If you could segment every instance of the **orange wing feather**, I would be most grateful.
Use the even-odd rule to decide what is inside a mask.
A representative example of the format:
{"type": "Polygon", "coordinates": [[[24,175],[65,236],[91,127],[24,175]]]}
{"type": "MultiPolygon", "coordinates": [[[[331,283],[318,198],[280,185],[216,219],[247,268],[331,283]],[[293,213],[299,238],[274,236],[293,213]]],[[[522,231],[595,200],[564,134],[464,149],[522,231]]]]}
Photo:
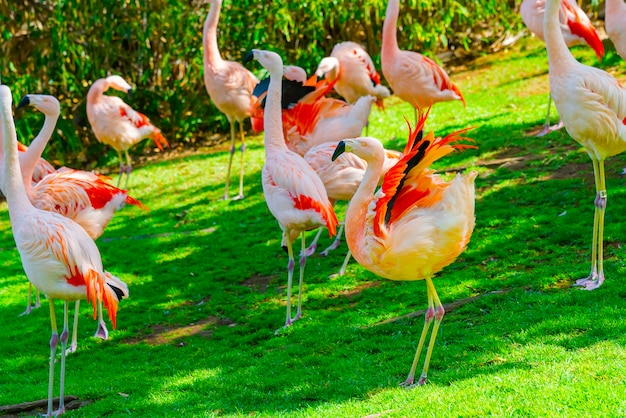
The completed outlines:
{"type": "Polygon", "coordinates": [[[567,19],[567,24],[573,34],[583,38],[588,45],[595,51],[599,60],[603,59],[604,53],[604,46],[595,29],[591,26],[582,23],[575,8],[566,1],[562,1],[561,4],[565,16],[574,16],[576,20],[567,19]]]}

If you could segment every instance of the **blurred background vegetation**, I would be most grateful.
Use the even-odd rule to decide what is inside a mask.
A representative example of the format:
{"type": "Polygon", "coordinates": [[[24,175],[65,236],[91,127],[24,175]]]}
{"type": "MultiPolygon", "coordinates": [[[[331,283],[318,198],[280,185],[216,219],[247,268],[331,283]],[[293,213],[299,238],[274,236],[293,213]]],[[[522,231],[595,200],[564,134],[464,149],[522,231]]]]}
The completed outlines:
{"type": "MultiPolygon", "coordinates": [[[[50,142],[45,156],[55,164],[89,169],[107,164],[116,152],[95,140],[86,117],[85,106],[87,89],[95,79],[118,73],[137,88],[125,101],[147,115],[163,132],[175,149],[207,141],[217,132],[227,132],[227,120],[210,102],[203,83],[202,28],[209,6],[206,0],[183,2],[172,0],[0,0],[0,29],[2,36],[0,56],[0,76],[18,98],[27,93],[43,93],[55,95],[61,100],[62,112],[55,138],[50,142]]],[[[351,40],[364,44],[378,66],[386,0],[315,0],[297,1],[225,0],[222,6],[218,36],[222,57],[238,61],[252,47],[274,50],[281,53],[286,63],[297,64],[312,72],[321,58],[329,53],[336,42],[351,40]]],[[[477,2],[470,0],[407,0],[402,2],[398,39],[401,46],[441,60],[466,59],[505,47],[524,27],[518,12],[521,0],[488,0],[477,2]]],[[[40,129],[42,116],[31,111],[17,115],[18,136],[27,145],[40,129]]],[[[151,143],[146,141],[132,149],[135,154],[151,151],[151,143]]],[[[591,12],[597,10],[596,0],[583,5],[591,12]]]]}

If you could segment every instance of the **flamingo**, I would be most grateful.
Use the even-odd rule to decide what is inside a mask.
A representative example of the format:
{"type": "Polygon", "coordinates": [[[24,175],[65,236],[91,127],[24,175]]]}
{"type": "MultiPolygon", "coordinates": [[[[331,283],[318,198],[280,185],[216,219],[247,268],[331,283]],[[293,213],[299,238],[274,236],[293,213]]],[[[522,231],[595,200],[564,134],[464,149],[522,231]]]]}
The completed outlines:
{"type": "Polygon", "coordinates": [[[329,229],[331,236],[335,235],[338,221],[321,180],[301,156],[287,148],[284,138],[281,117],[281,84],[283,67],[281,58],[277,53],[254,49],[246,55],[244,63],[254,59],[260,63],[270,74],[270,82],[267,94],[264,118],[264,144],[266,160],[262,172],[262,183],[266,202],[271,213],[276,218],[283,233],[282,241],[286,245],[289,259],[288,264],[287,309],[285,326],[288,326],[301,317],[302,291],[306,259],[304,231],[323,226],[329,229]],[[296,316],[291,318],[291,290],[293,273],[295,266],[292,243],[301,234],[302,248],[299,262],[300,268],[298,302],[296,316]]]}
{"type": "MultiPolygon", "coordinates": [[[[33,173],[32,181],[36,183],[42,179],[45,175],[50,174],[56,171],[53,165],[44,159],[39,157],[35,163],[35,167],[33,173]]],[[[18,141],[18,151],[23,153],[27,152],[29,148],[25,145],[18,141]]],[[[45,114],[46,120],[44,123],[44,128],[50,116],[46,115],[45,114]]],[[[43,127],[38,136],[45,132],[43,127]]],[[[54,123],[56,125],[56,118],[54,123]]],[[[36,138],[32,141],[35,142],[36,138]]],[[[19,160],[22,160],[21,156],[19,160]]]]}
{"type": "Polygon", "coordinates": [[[425,317],[425,323],[408,377],[401,385],[413,386],[416,368],[427,333],[434,319],[433,327],[422,373],[417,384],[422,386],[427,380],[427,373],[438,329],[445,312],[434,286],[432,278],[440,270],[454,261],[467,246],[475,224],[474,209],[474,180],[478,173],[474,171],[463,177],[459,173],[451,182],[446,182],[428,168],[432,162],[458,149],[471,147],[457,142],[465,138],[461,136],[466,130],[455,132],[443,138],[435,138],[432,132],[424,136],[423,130],[429,109],[424,113],[420,111],[416,129],[410,131],[408,143],[399,162],[385,175],[381,189],[374,195],[384,160],[384,149],[377,139],[369,137],[341,140],[333,156],[334,160],[345,152],[352,152],[367,161],[367,168],[362,182],[351,201],[346,214],[346,237],[348,245],[356,261],[367,269],[382,277],[392,280],[426,280],[428,307],[425,317]]]}
{"type": "Polygon", "coordinates": [[[84,230],[75,222],[56,213],[37,209],[31,204],[25,189],[20,169],[15,128],[11,111],[12,95],[8,86],[0,85],[0,113],[3,122],[4,162],[2,188],[7,200],[12,230],[25,272],[30,282],[45,294],[49,302],[51,321],[51,328],[47,416],[59,415],[65,412],[64,397],[66,350],[68,335],[68,302],[87,298],[93,305],[95,319],[96,301],[103,301],[114,327],[116,326],[116,317],[119,300],[128,296],[128,286],[110,273],[103,270],[99,252],[94,242],[84,230]],[[58,411],[53,411],[53,396],[55,355],[60,340],[61,344],[60,399],[58,411]],[[59,336],[54,308],[54,299],[63,300],[64,306],[63,314],[64,322],[62,331],[59,336]]]}
{"type": "Polygon", "coordinates": [[[229,200],[229,183],[232,163],[235,151],[235,122],[239,122],[241,146],[240,150],[241,154],[239,193],[234,199],[240,199],[244,198],[243,189],[245,140],[243,121],[250,116],[252,101],[251,97],[253,89],[260,82],[254,75],[239,63],[222,59],[217,42],[217,30],[222,0],[208,0],[211,6],[204,24],[203,35],[204,57],[204,80],[207,92],[219,110],[225,114],[230,124],[231,147],[225,187],[224,200],[229,200]]]}
{"type": "MultiPolygon", "coordinates": [[[[560,27],[566,43],[570,47],[575,45],[588,44],[595,52],[600,61],[604,54],[604,48],[601,40],[597,32],[588,17],[578,5],[575,0],[560,0],[560,10],[559,17],[560,27]]],[[[546,0],[523,0],[520,9],[520,13],[525,24],[531,32],[535,34],[539,39],[544,40],[544,30],[543,25],[545,5],[546,0]]],[[[543,128],[536,136],[541,137],[552,131],[562,128],[563,124],[560,122],[552,127],[550,124],[550,118],[551,96],[549,94],[546,121],[543,128]]]]}
{"type": "Polygon", "coordinates": [[[399,14],[399,0],[389,0],[387,6],[383,28],[381,54],[382,72],[395,94],[403,100],[414,106],[417,120],[417,106],[432,104],[443,101],[460,100],[465,107],[465,101],[459,89],[453,84],[445,70],[438,65],[432,60],[416,52],[400,50],[397,41],[396,27],[399,14]]]}
{"type": "Polygon", "coordinates": [[[558,0],[547,0],[545,5],[544,24],[545,43],[548,55],[550,90],[557,109],[567,131],[572,138],[582,145],[592,160],[596,188],[594,224],[593,230],[591,271],[589,276],[576,281],[575,285],[591,290],[600,286],[605,279],[603,269],[603,240],[604,218],[607,202],[607,194],[605,182],[604,163],[606,158],[622,153],[626,150],[626,91],[613,76],[602,70],[579,63],[569,51],[560,27],[559,16],[560,5],[558,0]]]}
{"type": "Polygon", "coordinates": [[[372,59],[362,46],[354,42],[348,42],[337,43],[331,52],[330,56],[322,59],[319,64],[315,74],[319,77],[324,75],[331,80],[336,80],[334,87],[338,94],[344,98],[348,103],[354,103],[361,97],[370,95],[376,97],[376,104],[381,107],[384,99],[390,96],[390,90],[380,83],[380,76],[376,70],[372,59]]]}
{"type": "Polygon", "coordinates": [[[122,175],[126,173],[125,189],[129,188],[128,183],[132,168],[131,158],[128,152],[129,148],[146,138],[152,138],[160,150],[169,145],[159,129],[152,124],[146,116],[136,111],[117,96],[109,96],[102,94],[110,88],[128,93],[133,89],[121,76],[113,75],[95,81],[89,89],[87,97],[87,116],[97,140],[112,147],[117,151],[120,164],[120,169],[117,187],[120,186],[122,175]],[[122,152],[125,154],[126,164],[123,163],[122,152]]]}
{"type": "MultiPolygon", "coordinates": [[[[36,108],[46,116],[43,128],[26,151],[19,153],[22,178],[26,192],[33,206],[39,209],[58,213],[77,222],[88,234],[94,240],[102,235],[106,226],[116,212],[127,204],[146,209],[144,205],[124,191],[108,183],[109,178],[92,172],[71,169],[64,167],[46,175],[37,182],[31,180],[36,177],[34,172],[40,165],[41,155],[52,133],[60,111],[60,104],[54,96],[30,94],[23,97],[18,104],[17,109],[29,106],[36,108]]],[[[97,330],[95,336],[104,339],[108,339],[108,331],[102,316],[102,306],[98,306],[99,317],[97,330]]],[[[79,300],[77,299],[72,342],[68,351],[75,352],[77,347],[77,331],[79,300]]],[[[30,313],[31,308],[30,304],[31,286],[29,288],[28,308],[24,314],[30,313]]],[[[36,292],[38,301],[40,292],[36,292]]]]}
{"type": "Polygon", "coordinates": [[[605,29],[620,56],[626,61],[626,3],[622,0],[605,0],[605,29]]]}
{"type": "MultiPolygon", "coordinates": [[[[312,147],[303,157],[318,175],[324,184],[330,201],[334,206],[337,200],[349,201],[355,193],[363,178],[367,165],[364,160],[351,153],[343,154],[333,161],[332,156],[337,146],[338,142],[327,142],[312,147]]],[[[397,163],[401,156],[401,152],[385,149],[385,156],[380,181],[391,167],[397,163]]],[[[320,253],[325,256],[340,245],[344,224],[342,222],[335,238],[330,246],[320,253]]],[[[323,229],[320,228],[313,241],[307,249],[307,256],[311,256],[315,251],[323,229]]],[[[343,275],[351,255],[349,250],[338,274],[343,275]]]]}

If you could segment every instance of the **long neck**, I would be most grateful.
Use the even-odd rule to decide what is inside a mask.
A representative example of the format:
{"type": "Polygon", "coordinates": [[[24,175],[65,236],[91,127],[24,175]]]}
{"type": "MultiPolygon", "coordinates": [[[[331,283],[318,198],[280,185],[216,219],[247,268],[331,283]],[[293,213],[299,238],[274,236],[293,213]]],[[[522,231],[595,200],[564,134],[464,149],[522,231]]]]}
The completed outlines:
{"type": "MultiPolygon", "coordinates": [[[[99,79],[94,82],[88,91],[87,98],[87,103],[94,103],[98,101],[98,100],[108,88],[108,85],[106,79],[99,79]]],[[[88,109],[89,111],[89,106],[88,109]]]]}
{"type": "Polygon", "coordinates": [[[3,165],[3,179],[2,183],[3,191],[6,197],[9,208],[9,214],[12,220],[19,216],[24,210],[32,206],[27,196],[22,179],[19,161],[16,132],[12,114],[10,100],[6,103],[3,102],[0,116],[2,123],[4,148],[3,165]]]}
{"type": "Polygon", "coordinates": [[[381,59],[390,58],[399,50],[397,39],[397,32],[396,30],[399,13],[399,0],[389,0],[387,6],[386,13],[383,25],[382,43],[381,52],[381,59]]]}
{"type": "Polygon", "coordinates": [[[618,14],[622,8],[626,10],[626,5],[625,5],[623,0],[606,0],[605,3],[605,15],[611,15],[618,14]]]}
{"type": "Polygon", "coordinates": [[[204,24],[203,33],[204,61],[206,66],[215,66],[220,64],[223,60],[220,54],[217,41],[217,30],[221,5],[221,0],[213,0],[210,9],[204,24]]]}
{"type": "Polygon", "coordinates": [[[345,217],[345,232],[349,247],[355,259],[360,263],[366,265],[370,262],[370,257],[369,253],[365,248],[365,237],[366,217],[369,205],[373,198],[383,166],[383,157],[382,156],[372,161],[367,161],[368,165],[361,183],[350,202],[345,217]]]}
{"type": "Polygon", "coordinates": [[[22,173],[22,177],[25,184],[30,183],[37,162],[43,153],[46,146],[54,131],[59,115],[56,111],[54,114],[45,114],[44,124],[41,130],[37,136],[32,142],[26,152],[20,154],[20,164],[22,173]]]}
{"type": "Polygon", "coordinates": [[[575,61],[568,48],[563,37],[559,20],[559,16],[560,0],[546,0],[543,25],[544,31],[544,38],[548,55],[548,59],[551,70],[571,61],[575,61]]]}
{"type": "Polygon", "coordinates": [[[266,153],[274,151],[281,151],[287,149],[285,142],[282,125],[281,95],[282,87],[282,74],[279,72],[270,72],[270,81],[266,97],[266,103],[264,111],[264,144],[266,153]]]}

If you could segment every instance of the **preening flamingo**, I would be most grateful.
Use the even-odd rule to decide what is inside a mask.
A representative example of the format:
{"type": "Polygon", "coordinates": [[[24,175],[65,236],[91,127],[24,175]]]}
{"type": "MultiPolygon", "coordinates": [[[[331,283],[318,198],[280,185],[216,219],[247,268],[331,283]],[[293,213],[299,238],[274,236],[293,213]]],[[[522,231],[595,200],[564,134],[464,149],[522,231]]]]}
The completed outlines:
{"type": "MultiPolygon", "coordinates": [[[[560,0],[560,8],[559,17],[560,27],[566,44],[570,47],[576,45],[587,44],[595,51],[600,61],[604,55],[604,47],[598,34],[587,15],[578,5],[575,0],[560,0]]],[[[543,25],[545,6],[546,0],[523,0],[520,9],[520,13],[525,24],[531,32],[535,34],[539,39],[544,40],[544,30],[543,25]]],[[[551,97],[549,94],[546,121],[543,128],[536,136],[543,136],[551,131],[560,129],[563,125],[561,122],[553,126],[550,125],[550,117],[551,97]]]]}
{"type": "MultiPolygon", "coordinates": [[[[367,165],[364,160],[351,153],[342,154],[333,162],[332,156],[337,146],[337,142],[327,142],[312,147],[304,156],[305,161],[314,169],[324,184],[330,201],[334,206],[337,200],[349,201],[355,193],[363,178],[367,165]]],[[[387,173],[392,166],[396,164],[401,156],[400,152],[392,150],[385,150],[385,158],[381,178],[387,173]]],[[[332,250],[337,248],[340,244],[344,224],[342,223],[332,244],[320,254],[326,255],[332,250]]],[[[315,251],[323,229],[320,228],[313,241],[307,249],[307,256],[312,255],[315,251]]],[[[338,275],[343,275],[351,255],[348,251],[338,275]]]]}
{"type": "MultiPolygon", "coordinates": [[[[127,204],[146,209],[139,201],[128,195],[128,193],[108,183],[109,178],[90,172],[63,167],[45,176],[37,183],[30,180],[35,177],[34,172],[39,165],[40,157],[54,129],[54,122],[48,126],[50,121],[56,121],[60,112],[60,104],[54,96],[31,94],[23,97],[19,103],[17,109],[30,105],[43,113],[46,117],[43,127],[26,152],[19,153],[22,178],[26,192],[33,206],[39,209],[58,213],[78,223],[94,241],[102,235],[106,226],[112,218],[115,212],[127,204]]],[[[109,334],[102,316],[102,307],[99,306],[98,312],[99,318],[96,336],[105,340],[109,334]]],[[[70,352],[76,351],[77,322],[79,301],[77,301],[73,335],[70,352]]],[[[29,309],[31,292],[29,288],[29,309]]]]}
{"type": "Polygon", "coordinates": [[[390,96],[390,90],[380,83],[380,76],[376,70],[372,59],[362,46],[354,42],[347,42],[336,44],[331,52],[330,56],[322,59],[319,64],[315,74],[319,77],[324,76],[331,81],[336,81],[333,89],[349,103],[354,103],[361,97],[370,95],[376,97],[376,101],[377,105],[382,106],[382,100],[390,96]]]}
{"type": "Polygon", "coordinates": [[[49,302],[51,319],[51,328],[47,416],[59,415],[65,412],[64,395],[66,349],[68,337],[68,302],[82,299],[86,299],[93,304],[95,317],[97,301],[103,301],[114,327],[116,323],[116,317],[119,300],[128,296],[128,286],[118,278],[103,270],[99,252],[94,242],[81,226],[73,221],[56,213],[36,209],[30,202],[26,193],[20,170],[16,135],[11,108],[12,98],[10,89],[2,84],[0,88],[0,113],[2,117],[4,138],[4,163],[2,188],[7,200],[11,225],[16,245],[21,257],[23,267],[30,282],[45,294],[49,302]],[[53,393],[55,356],[59,341],[61,342],[60,402],[58,411],[53,411],[53,393]],[[63,330],[59,336],[54,308],[54,299],[61,299],[64,303],[64,321],[63,330]]]}
{"type": "Polygon", "coordinates": [[[604,218],[607,201],[607,194],[605,182],[604,163],[606,158],[622,153],[626,150],[626,91],[614,77],[602,70],[579,63],[570,52],[563,36],[559,20],[560,0],[546,0],[544,20],[544,35],[548,56],[550,88],[556,107],[569,135],[584,147],[592,161],[593,165],[596,189],[594,224],[593,230],[591,271],[589,277],[578,280],[575,284],[590,290],[599,287],[604,280],[603,263],[603,240],[604,218]]]}
{"type": "Polygon", "coordinates": [[[417,128],[411,131],[401,160],[385,175],[381,189],[374,195],[384,162],[384,149],[376,138],[363,137],[341,141],[333,155],[335,159],[344,152],[352,152],[365,160],[368,165],[362,182],[351,201],[347,211],[345,230],[348,245],[356,261],[369,270],[385,278],[393,280],[426,280],[428,307],[425,317],[425,323],[408,378],[401,385],[408,386],[413,385],[416,367],[430,326],[434,322],[422,373],[417,384],[426,384],[428,368],[438,329],[445,312],[434,286],[432,278],[440,270],[454,261],[467,246],[475,224],[474,209],[474,180],[477,174],[475,170],[464,177],[459,174],[450,182],[446,182],[428,168],[432,162],[458,149],[463,149],[469,146],[455,142],[463,139],[464,130],[450,134],[444,138],[435,138],[432,132],[424,136],[423,131],[428,112],[420,113],[417,128]]]}
{"type": "Polygon", "coordinates": [[[626,3],[622,0],[605,0],[605,29],[620,56],[626,61],[626,3]]]}
{"type": "Polygon", "coordinates": [[[154,126],[146,116],[136,111],[117,96],[109,96],[102,94],[110,88],[127,93],[131,91],[131,86],[120,76],[115,75],[97,80],[90,87],[87,97],[87,116],[97,140],[112,147],[117,151],[120,164],[119,176],[117,186],[120,187],[122,175],[126,174],[125,188],[127,188],[132,166],[131,158],[128,152],[129,148],[146,138],[152,138],[160,150],[169,145],[167,141],[161,133],[160,129],[154,126]],[[122,157],[122,151],[125,155],[126,165],[122,157]]]}
{"type": "MultiPolygon", "coordinates": [[[[432,60],[416,52],[403,50],[398,47],[396,26],[399,14],[399,0],[389,0],[387,6],[383,28],[381,54],[382,71],[394,94],[413,106],[425,106],[443,101],[461,100],[465,107],[465,101],[459,89],[452,82],[446,72],[432,60]]],[[[417,108],[415,114],[417,119],[417,108]]]]}
{"type": "Polygon", "coordinates": [[[283,132],[281,116],[281,89],[283,65],[281,57],[273,52],[253,49],[246,57],[244,62],[256,59],[270,74],[270,82],[267,94],[264,116],[264,134],[265,162],[262,172],[262,183],[266,202],[270,211],[278,222],[283,232],[283,243],[287,245],[288,257],[287,309],[285,327],[301,317],[302,289],[306,259],[304,231],[322,226],[327,227],[331,235],[335,235],[338,221],[321,180],[301,156],[287,148],[283,132]],[[298,305],[295,317],[291,318],[291,293],[293,273],[295,266],[292,243],[301,234],[302,248],[299,262],[300,267],[298,305]]]}
{"type": "Polygon", "coordinates": [[[231,168],[235,150],[235,122],[239,122],[241,147],[241,156],[239,193],[235,199],[244,198],[243,189],[245,139],[243,121],[250,116],[252,102],[251,97],[252,91],[259,81],[254,75],[239,63],[222,59],[217,42],[217,30],[222,0],[209,0],[210,9],[204,24],[203,35],[204,59],[204,80],[207,91],[216,106],[227,118],[230,124],[231,147],[225,187],[224,200],[229,199],[229,187],[231,168]]]}

